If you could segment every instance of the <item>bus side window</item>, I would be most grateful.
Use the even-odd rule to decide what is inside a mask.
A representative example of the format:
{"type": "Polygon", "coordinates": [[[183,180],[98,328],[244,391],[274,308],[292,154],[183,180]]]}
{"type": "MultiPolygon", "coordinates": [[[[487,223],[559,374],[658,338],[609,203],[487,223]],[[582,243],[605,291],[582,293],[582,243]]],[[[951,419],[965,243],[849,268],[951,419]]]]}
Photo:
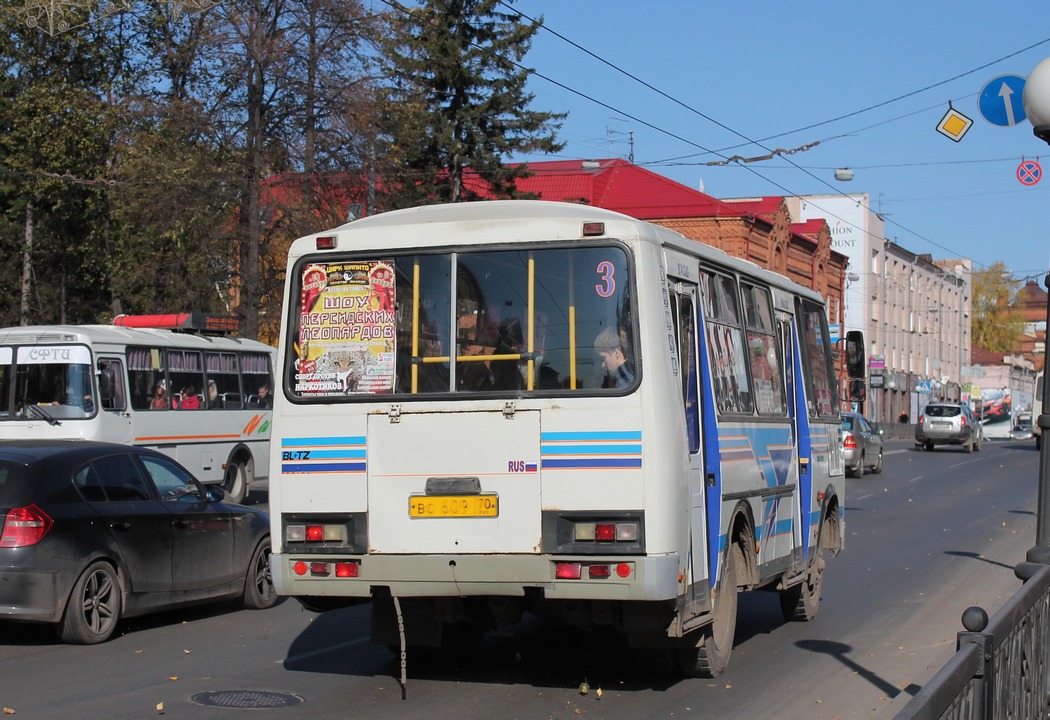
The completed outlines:
{"type": "Polygon", "coordinates": [[[127,406],[127,394],[124,379],[123,365],[120,360],[103,358],[98,361],[100,400],[102,410],[123,411],[127,406]]]}
{"type": "Polygon", "coordinates": [[[157,385],[165,380],[161,349],[152,347],[129,347],[127,351],[128,372],[131,400],[135,409],[149,410],[157,385]]]}
{"type": "Polygon", "coordinates": [[[815,417],[832,417],[838,414],[838,395],[835,384],[836,380],[831,367],[829,343],[823,324],[823,308],[809,301],[802,301],[802,340],[801,347],[804,361],[802,365],[805,377],[810,414],[815,417]]]}
{"type": "Polygon", "coordinates": [[[748,363],[751,373],[758,414],[784,416],[787,409],[777,342],[775,337],[771,298],[767,289],[744,283],[743,288],[748,363]]]}
{"type": "Polygon", "coordinates": [[[736,281],[730,276],[705,271],[701,277],[707,276],[703,286],[708,295],[710,306],[714,313],[707,325],[707,342],[711,361],[717,409],[719,413],[753,414],[754,406],[749,377],[746,367],[746,350],[738,306],[736,281]]]}
{"type": "Polygon", "coordinates": [[[689,295],[679,295],[671,306],[676,329],[686,424],[690,454],[699,452],[699,398],[696,367],[696,320],[693,303],[693,298],[689,295]]]}

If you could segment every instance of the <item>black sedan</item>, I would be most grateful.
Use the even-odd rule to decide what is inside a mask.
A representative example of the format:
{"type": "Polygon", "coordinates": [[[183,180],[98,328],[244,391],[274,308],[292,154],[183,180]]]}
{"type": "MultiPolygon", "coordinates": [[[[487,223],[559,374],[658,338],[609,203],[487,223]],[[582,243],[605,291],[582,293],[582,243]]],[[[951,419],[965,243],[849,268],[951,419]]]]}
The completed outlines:
{"type": "Polygon", "coordinates": [[[268,516],[261,511],[225,502],[222,488],[203,485],[168,456],[140,447],[78,440],[44,441],[0,441],[0,620],[53,623],[62,641],[79,644],[99,643],[111,638],[121,618],[226,598],[238,598],[246,608],[270,608],[276,600],[269,569],[270,544],[268,516]]]}

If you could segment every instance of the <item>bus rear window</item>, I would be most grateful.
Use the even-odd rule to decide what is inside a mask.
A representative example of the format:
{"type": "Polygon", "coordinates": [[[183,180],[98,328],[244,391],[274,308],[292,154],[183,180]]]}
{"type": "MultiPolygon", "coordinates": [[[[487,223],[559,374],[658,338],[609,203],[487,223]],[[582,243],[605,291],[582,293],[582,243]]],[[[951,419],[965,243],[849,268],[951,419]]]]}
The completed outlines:
{"type": "Polygon", "coordinates": [[[625,391],[636,383],[633,314],[626,251],[618,246],[528,250],[498,250],[377,257],[358,260],[312,260],[297,267],[290,341],[294,347],[287,374],[290,394],[299,398],[368,397],[376,395],[492,394],[516,396],[527,393],[625,391]]]}

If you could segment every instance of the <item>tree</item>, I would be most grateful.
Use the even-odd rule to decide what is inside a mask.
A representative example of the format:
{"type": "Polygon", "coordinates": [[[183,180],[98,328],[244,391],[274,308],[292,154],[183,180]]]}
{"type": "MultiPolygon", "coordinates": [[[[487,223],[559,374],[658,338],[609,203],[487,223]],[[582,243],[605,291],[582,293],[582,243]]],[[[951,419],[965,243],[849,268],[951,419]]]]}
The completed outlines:
{"type": "Polygon", "coordinates": [[[972,278],[973,317],[972,322],[972,341],[974,345],[994,352],[1005,353],[1015,352],[1019,346],[1024,324],[1023,319],[1012,310],[1013,301],[1020,283],[1013,279],[1003,262],[998,261],[986,269],[974,272],[972,278]]]}
{"type": "MultiPolygon", "coordinates": [[[[12,304],[0,307],[1,324],[93,321],[107,303],[104,281],[105,265],[96,249],[106,210],[105,184],[100,181],[106,167],[114,114],[101,97],[111,75],[114,57],[104,33],[88,31],[51,38],[8,17],[0,35],[0,154],[3,159],[0,186],[0,275],[8,288],[22,288],[12,304]]],[[[66,18],[82,15],[83,11],[72,11],[66,18]]]]}
{"type": "Polygon", "coordinates": [[[502,158],[518,153],[559,151],[563,146],[554,135],[564,115],[528,109],[534,97],[524,90],[530,70],[519,65],[543,19],[527,23],[516,13],[498,10],[504,4],[498,0],[427,0],[423,6],[392,17],[393,41],[387,51],[392,99],[386,106],[390,166],[382,172],[387,205],[406,206],[428,202],[457,202],[479,198],[479,194],[464,181],[467,168],[486,184],[487,195],[502,198],[516,197],[515,180],[528,174],[523,166],[504,166],[502,158]]]}

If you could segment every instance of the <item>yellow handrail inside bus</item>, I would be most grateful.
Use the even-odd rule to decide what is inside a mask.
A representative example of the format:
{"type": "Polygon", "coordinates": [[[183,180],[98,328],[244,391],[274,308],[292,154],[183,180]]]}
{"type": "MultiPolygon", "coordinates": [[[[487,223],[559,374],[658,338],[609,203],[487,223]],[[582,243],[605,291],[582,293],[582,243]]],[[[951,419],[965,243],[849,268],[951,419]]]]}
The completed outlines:
{"type": "MultiPolygon", "coordinates": [[[[412,315],[412,339],[411,356],[414,360],[418,355],[419,321],[419,292],[420,270],[418,259],[414,262],[413,273],[413,292],[412,315]]],[[[416,394],[418,390],[418,366],[415,362],[411,362],[411,393],[416,394]]]]}
{"type": "Polygon", "coordinates": [[[534,288],[535,278],[535,259],[530,251],[528,267],[527,330],[527,350],[528,356],[527,367],[526,388],[529,392],[534,389],[534,343],[535,321],[534,315],[535,309],[535,292],[534,288]]]}

